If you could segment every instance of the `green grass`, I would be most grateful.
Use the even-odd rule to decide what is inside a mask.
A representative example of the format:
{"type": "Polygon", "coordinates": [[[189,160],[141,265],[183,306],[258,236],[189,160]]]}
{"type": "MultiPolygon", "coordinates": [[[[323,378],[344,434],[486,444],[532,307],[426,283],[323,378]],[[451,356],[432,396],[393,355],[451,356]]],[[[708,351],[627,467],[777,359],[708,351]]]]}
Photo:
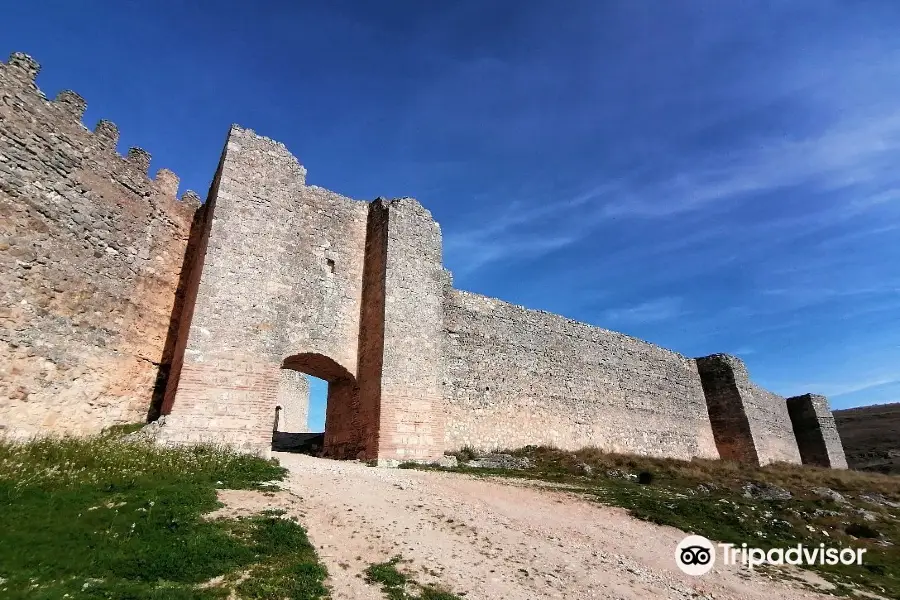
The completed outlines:
{"type": "Polygon", "coordinates": [[[271,513],[240,519],[205,520],[202,515],[219,507],[215,489],[268,489],[286,473],[276,463],[211,447],[165,449],[148,444],[123,442],[120,436],[133,428],[123,428],[91,439],[43,439],[24,444],[0,444],[0,597],[14,599],[99,598],[120,599],[193,599],[226,598],[233,589],[242,598],[323,598],[328,594],[323,585],[326,573],[300,524],[271,513]]]}
{"type": "Polygon", "coordinates": [[[404,562],[400,556],[396,556],[389,561],[382,563],[370,565],[365,572],[367,582],[380,585],[383,593],[388,600],[462,600],[461,597],[434,586],[420,584],[414,578],[398,569],[398,565],[404,562]]]}
{"type": "MultiPolygon", "coordinates": [[[[699,534],[716,541],[748,544],[766,549],[801,544],[812,546],[867,548],[862,566],[808,566],[836,586],[833,595],[851,595],[856,588],[893,598],[900,598],[900,509],[870,504],[861,499],[859,495],[877,493],[894,502],[900,502],[900,477],[880,474],[780,464],[757,468],[726,461],[704,460],[685,461],[605,453],[595,449],[568,452],[548,447],[527,447],[507,453],[530,458],[532,468],[522,470],[476,469],[461,467],[452,470],[478,475],[534,479],[571,485],[573,489],[606,504],[627,508],[637,518],[699,534]],[[792,498],[785,500],[765,500],[745,498],[743,488],[748,482],[778,486],[791,492],[792,498]],[[843,495],[848,503],[842,504],[820,497],[812,490],[826,487],[843,495]],[[649,473],[653,481],[645,486],[623,475],[649,473]],[[867,511],[875,516],[875,522],[865,521],[858,509],[867,511]]],[[[462,458],[471,459],[472,451],[467,450],[462,458]]]]}
{"type": "Polygon", "coordinates": [[[116,425],[105,428],[101,434],[101,436],[108,437],[121,437],[141,430],[146,424],[144,423],[129,423],[116,425]]]}

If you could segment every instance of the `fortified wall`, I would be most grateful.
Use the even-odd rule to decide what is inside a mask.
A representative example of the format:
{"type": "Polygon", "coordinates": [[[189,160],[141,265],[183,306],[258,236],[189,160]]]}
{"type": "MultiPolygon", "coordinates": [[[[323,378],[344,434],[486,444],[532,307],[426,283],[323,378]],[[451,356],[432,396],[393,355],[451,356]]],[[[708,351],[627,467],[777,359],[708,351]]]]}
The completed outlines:
{"type": "Polygon", "coordinates": [[[717,458],[718,454],[695,362],[674,352],[634,338],[544,312],[531,310],[472,293],[451,290],[447,297],[445,319],[447,334],[446,439],[449,447],[520,447],[530,444],[548,444],[569,450],[592,445],[612,451],[687,458],[696,457],[717,458]]]}
{"type": "Polygon", "coordinates": [[[0,275],[6,283],[0,299],[0,433],[20,437],[49,432],[90,433],[115,424],[165,416],[160,443],[224,442],[244,451],[268,454],[274,432],[303,427],[308,405],[307,374],[329,381],[324,452],[332,457],[386,460],[431,460],[465,446],[486,450],[544,444],[573,449],[590,445],[611,451],[681,458],[724,458],[756,464],[781,461],[843,467],[843,453],[826,398],[810,395],[786,400],[753,384],[741,360],[721,354],[694,360],[629,336],[453,288],[451,274],[443,268],[441,230],[428,211],[414,199],[356,201],[307,183],[305,169],[284,145],[236,126],[231,127],[205,203],[190,191],[177,200],[178,178],[166,169],[148,178],[149,154],[137,148],[118,155],[116,126],[102,120],[92,132],[80,122],[86,103],[74,92],[63,92],[49,102],[35,85],[38,63],[16,53],[0,69],[0,275]]]}
{"type": "Polygon", "coordinates": [[[0,282],[0,431],[21,438],[42,432],[91,433],[113,424],[140,421],[159,406],[171,358],[184,290],[182,274],[194,220],[203,220],[200,199],[192,191],[176,198],[179,179],[166,169],[148,178],[149,153],[132,147],[124,157],[117,153],[118,130],[112,122],[100,121],[91,132],[80,122],[87,104],[78,94],[65,90],[49,101],[34,84],[39,65],[27,55],[13,54],[6,64],[0,63],[0,282]]]}

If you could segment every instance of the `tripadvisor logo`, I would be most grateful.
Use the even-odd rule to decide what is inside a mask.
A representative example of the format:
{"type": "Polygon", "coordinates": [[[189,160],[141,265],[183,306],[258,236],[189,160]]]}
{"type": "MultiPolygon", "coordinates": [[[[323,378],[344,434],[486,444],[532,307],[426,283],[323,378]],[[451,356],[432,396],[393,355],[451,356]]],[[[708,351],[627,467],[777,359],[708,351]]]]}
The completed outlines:
{"type": "Polygon", "coordinates": [[[863,548],[826,548],[823,542],[816,546],[806,546],[799,544],[786,548],[773,548],[766,550],[750,547],[745,543],[740,544],[722,543],[714,544],[704,536],[690,535],[682,540],[677,546],[675,552],[676,565],[686,574],[697,576],[702,575],[711,570],[716,561],[716,545],[721,553],[722,561],[725,565],[742,565],[752,570],[756,567],[764,564],[779,565],[861,565],[863,555],[867,550],[863,548]]]}
{"type": "Polygon", "coordinates": [[[711,541],[704,537],[696,535],[690,535],[683,539],[676,548],[675,555],[676,564],[686,574],[697,576],[707,573],[714,566],[716,557],[714,544],[711,541]]]}

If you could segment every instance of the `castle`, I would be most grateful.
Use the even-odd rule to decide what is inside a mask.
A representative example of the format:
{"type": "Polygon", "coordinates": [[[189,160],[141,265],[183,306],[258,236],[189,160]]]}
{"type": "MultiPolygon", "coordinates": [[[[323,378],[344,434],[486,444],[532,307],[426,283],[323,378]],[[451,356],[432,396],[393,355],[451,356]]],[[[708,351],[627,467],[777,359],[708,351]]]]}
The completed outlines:
{"type": "Polygon", "coordinates": [[[383,460],[431,460],[465,446],[488,449],[544,444],[570,449],[593,445],[611,451],[681,458],[726,458],[754,464],[782,461],[846,468],[844,454],[826,398],[810,394],[786,399],[753,385],[741,360],[724,354],[693,359],[625,335],[453,288],[450,274],[442,265],[441,228],[416,199],[356,201],[306,183],[306,171],[282,144],[236,126],[231,128],[205,203],[191,191],[177,199],[178,178],[166,169],[148,178],[149,154],[136,147],[119,156],[117,126],[102,120],[91,132],[81,123],[86,101],[68,90],[49,101],[35,85],[39,65],[26,54],[14,53],[0,68],[0,272],[4,284],[0,304],[0,435],[25,437],[46,432],[85,434],[113,425],[167,416],[159,438],[166,443],[214,442],[265,455],[270,449],[277,406],[285,419],[306,420],[306,373],[328,381],[324,452],[333,457],[383,460]]]}

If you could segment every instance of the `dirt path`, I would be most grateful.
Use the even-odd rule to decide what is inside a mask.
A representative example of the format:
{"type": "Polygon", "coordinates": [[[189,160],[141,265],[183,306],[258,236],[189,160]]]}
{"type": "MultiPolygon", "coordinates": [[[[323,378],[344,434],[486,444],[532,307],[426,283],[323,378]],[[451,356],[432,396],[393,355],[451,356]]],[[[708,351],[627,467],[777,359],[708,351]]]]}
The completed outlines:
{"type": "Polygon", "coordinates": [[[630,518],[623,509],[607,507],[560,491],[481,480],[457,474],[374,468],[355,463],[331,461],[290,454],[274,453],[280,462],[292,471],[281,502],[299,517],[329,569],[335,599],[384,599],[378,589],[364,582],[362,572],[367,566],[399,554],[412,561],[408,566],[422,583],[439,583],[469,599],[535,600],[540,598],[601,599],[693,598],[783,600],[823,597],[758,574],[719,565],[700,579],[682,574],[674,564],[674,548],[685,534],[673,528],[657,526],[630,518]]]}

